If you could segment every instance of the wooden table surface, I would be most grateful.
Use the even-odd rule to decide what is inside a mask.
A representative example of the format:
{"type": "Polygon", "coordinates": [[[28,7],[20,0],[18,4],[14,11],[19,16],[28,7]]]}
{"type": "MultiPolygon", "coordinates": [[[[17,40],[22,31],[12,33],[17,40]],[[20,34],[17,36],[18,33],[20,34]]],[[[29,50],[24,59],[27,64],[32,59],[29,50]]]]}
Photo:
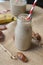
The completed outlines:
{"type": "MultiPolygon", "coordinates": [[[[8,53],[3,50],[0,44],[0,65],[43,65],[43,46],[41,47],[36,46],[33,48],[29,50],[25,51],[20,51],[22,52],[26,55],[29,60],[29,62],[25,63],[21,62],[23,61],[17,60],[12,60],[8,54],[8,53]]],[[[14,44],[13,36],[14,32],[15,24],[16,23],[12,22],[6,25],[8,29],[5,31],[2,32],[5,34],[6,38],[4,42],[2,43],[0,43],[1,44],[8,50],[13,54],[11,55],[15,55],[16,52],[20,50],[17,50],[14,44]]],[[[32,20],[32,27],[34,31],[40,33],[40,34],[42,38],[41,44],[42,43],[43,45],[43,9],[36,6],[34,10],[34,14],[32,20]]],[[[4,3],[0,3],[0,10],[10,9],[9,2],[2,2],[4,3]]],[[[29,10],[32,6],[31,5],[27,5],[26,9],[29,10]]],[[[34,46],[34,45],[33,44],[33,46],[34,46]]]]}

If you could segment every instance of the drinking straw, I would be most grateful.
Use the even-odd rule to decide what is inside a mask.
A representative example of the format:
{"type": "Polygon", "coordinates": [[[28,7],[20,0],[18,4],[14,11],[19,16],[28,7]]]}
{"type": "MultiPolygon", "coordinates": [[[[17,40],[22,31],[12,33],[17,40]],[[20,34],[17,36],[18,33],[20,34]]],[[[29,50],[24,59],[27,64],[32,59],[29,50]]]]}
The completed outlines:
{"type": "Polygon", "coordinates": [[[24,19],[29,20],[31,19],[31,16],[32,14],[37,1],[38,0],[35,0],[30,11],[28,16],[24,19]]]}
{"type": "Polygon", "coordinates": [[[18,0],[15,1],[18,2],[18,0]]]}

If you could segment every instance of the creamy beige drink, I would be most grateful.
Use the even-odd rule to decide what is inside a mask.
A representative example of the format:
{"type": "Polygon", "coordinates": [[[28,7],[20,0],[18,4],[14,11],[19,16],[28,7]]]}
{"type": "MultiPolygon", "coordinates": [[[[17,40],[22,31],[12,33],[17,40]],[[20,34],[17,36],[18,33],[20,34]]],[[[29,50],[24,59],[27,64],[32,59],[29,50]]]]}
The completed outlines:
{"type": "Polygon", "coordinates": [[[31,23],[30,22],[32,21],[28,21],[23,18],[27,16],[27,14],[23,14],[21,15],[20,15],[17,21],[17,25],[15,29],[15,46],[20,50],[27,50],[29,47],[30,49],[32,37],[32,30],[31,23]]]}
{"type": "MultiPolygon", "coordinates": [[[[20,14],[25,12],[26,10],[26,2],[17,2],[13,1],[15,2],[11,2],[11,13],[14,15],[18,16],[20,14]]],[[[18,0],[18,1],[19,1],[20,0],[18,0]]]]}

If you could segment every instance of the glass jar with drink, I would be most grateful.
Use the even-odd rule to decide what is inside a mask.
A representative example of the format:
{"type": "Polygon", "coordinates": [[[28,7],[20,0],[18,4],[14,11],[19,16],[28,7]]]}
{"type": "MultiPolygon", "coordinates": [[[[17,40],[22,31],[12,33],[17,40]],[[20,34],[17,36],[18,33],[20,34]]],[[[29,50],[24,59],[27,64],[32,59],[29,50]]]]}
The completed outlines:
{"type": "Polygon", "coordinates": [[[17,49],[21,50],[25,50],[29,49],[31,45],[32,36],[32,32],[31,19],[30,21],[25,19],[26,18],[28,14],[21,14],[18,16],[17,23],[15,30],[15,45],[17,49]]]}
{"type": "Polygon", "coordinates": [[[13,15],[18,16],[20,14],[25,12],[26,10],[26,0],[10,0],[11,12],[13,15]]]}

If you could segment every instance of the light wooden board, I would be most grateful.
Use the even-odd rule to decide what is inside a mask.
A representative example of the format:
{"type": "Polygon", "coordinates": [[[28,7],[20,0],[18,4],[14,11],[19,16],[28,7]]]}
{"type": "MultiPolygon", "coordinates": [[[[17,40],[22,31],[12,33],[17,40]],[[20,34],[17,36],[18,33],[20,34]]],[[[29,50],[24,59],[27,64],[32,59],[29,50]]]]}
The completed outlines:
{"type": "MultiPolygon", "coordinates": [[[[20,51],[22,52],[28,57],[29,61],[28,63],[24,63],[19,60],[12,60],[6,51],[5,53],[4,51],[1,47],[0,45],[0,65],[43,65],[43,46],[42,48],[40,47],[36,47],[30,50],[24,51],[20,51]]],[[[15,26],[15,22],[12,22],[6,25],[8,29],[5,31],[2,32],[5,34],[6,38],[4,42],[2,43],[1,44],[13,54],[11,55],[15,55],[16,52],[20,50],[16,49],[13,38],[15,26]]],[[[40,7],[35,7],[33,19],[32,17],[32,27],[34,31],[40,33],[40,34],[42,38],[42,44],[43,42],[43,9],[39,8],[40,7]]],[[[9,9],[9,2],[5,2],[7,3],[0,3],[0,10],[3,9],[9,9]]],[[[31,7],[31,5],[27,5],[27,9],[28,11],[31,7]]]]}

